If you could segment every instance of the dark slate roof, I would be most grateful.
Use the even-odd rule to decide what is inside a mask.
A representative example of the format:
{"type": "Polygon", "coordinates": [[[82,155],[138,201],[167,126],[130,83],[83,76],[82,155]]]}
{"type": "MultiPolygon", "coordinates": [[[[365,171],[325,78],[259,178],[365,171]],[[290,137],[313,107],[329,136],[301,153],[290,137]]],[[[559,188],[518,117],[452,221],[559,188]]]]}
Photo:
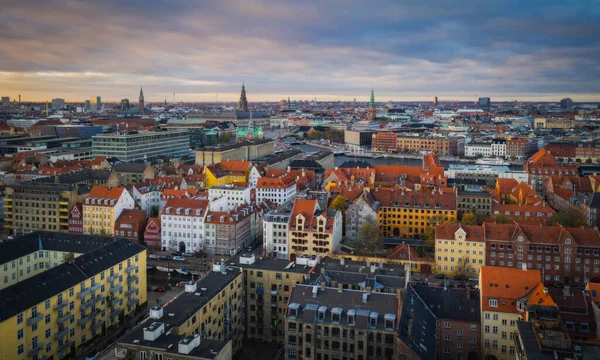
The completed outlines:
{"type": "Polygon", "coordinates": [[[590,201],[590,205],[588,205],[592,208],[600,208],[600,193],[596,192],[594,192],[590,201]]]}
{"type": "Polygon", "coordinates": [[[478,291],[467,291],[463,289],[450,289],[444,290],[443,288],[422,286],[414,286],[414,291],[422,300],[435,316],[439,319],[455,320],[467,322],[480,323],[480,303],[478,291]]]}
{"type": "Polygon", "coordinates": [[[436,359],[436,338],[432,335],[436,333],[436,320],[434,315],[415,292],[413,287],[409,286],[402,306],[399,330],[399,339],[407,346],[423,359],[436,359]]]}
{"type": "Polygon", "coordinates": [[[210,301],[236,278],[243,275],[238,268],[224,273],[211,271],[197,282],[197,289],[196,293],[183,292],[170,302],[163,308],[164,314],[169,314],[169,316],[165,316],[162,320],[168,327],[179,326],[189,319],[195,313],[201,309],[206,304],[210,301]]]}
{"type": "Polygon", "coordinates": [[[118,173],[143,173],[146,168],[147,167],[145,163],[119,163],[113,166],[113,170],[117,172],[118,173]]]}
{"type": "Polygon", "coordinates": [[[304,169],[313,170],[317,172],[324,172],[325,170],[320,164],[313,160],[295,160],[290,163],[289,167],[295,170],[300,169],[304,169]]]}
{"type": "Polygon", "coordinates": [[[355,160],[348,160],[350,161],[346,161],[339,166],[337,167],[340,168],[367,168],[367,169],[372,167],[371,164],[365,161],[355,160]]]}
{"type": "MultiPolygon", "coordinates": [[[[107,180],[110,175],[110,170],[94,170],[87,168],[83,168],[77,171],[70,171],[66,173],[62,174],[58,176],[58,182],[61,184],[74,184],[88,181],[89,180],[107,180]]],[[[55,179],[54,176],[49,176],[47,177],[37,178],[31,181],[37,183],[41,182],[43,183],[45,182],[54,183],[55,179]]]]}
{"type": "MultiPolygon", "coordinates": [[[[122,238],[105,237],[104,244],[74,259],[73,263],[66,263],[58,265],[32,277],[26,279],[4,289],[0,290],[0,321],[3,321],[20,313],[50,298],[60,292],[65,291],[91,277],[145,250],[143,246],[122,238]]],[[[72,252],[82,249],[85,245],[75,243],[72,250],[67,243],[63,242],[58,246],[72,252]]],[[[90,237],[90,241],[98,245],[95,241],[104,242],[98,237],[90,237]]],[[[88,235],[73,235],[81,240],[88,235]]],[[[67,237],[74,236],[71,234],[58,234],[67,237]]],[[[34,247],[33,251],[38,250],[34,247]]]]}
{"type": "Polygon", "coordinates": [[[327,309],[324,322],[331,322],[332,318],[332,308],[342,308],[340,324],[347,324],[349,310],[356,311],[355,327],[359,329],[367,329],[369,317],[373,313],[377,313],[377,329],[384,329],[384,318],[387,314],[391,314],[395,316],[395,326],[397,325],[398,317],[398,299],[396,294],[388,293],[373,292],[368,295],[366,303],[363,300],[363,295],[367,292],[354,290],[345,289],[341,292],[336,288],[331,288],[298,284],[293,288],[289,299],[288,308],[293,303],[300,305],[297,317],[306,323],[313,323],[316,321],[317,309],[324,305],[327,309]],[[317,296],[313,298],[313,289],[318,287],[317,296]]]}

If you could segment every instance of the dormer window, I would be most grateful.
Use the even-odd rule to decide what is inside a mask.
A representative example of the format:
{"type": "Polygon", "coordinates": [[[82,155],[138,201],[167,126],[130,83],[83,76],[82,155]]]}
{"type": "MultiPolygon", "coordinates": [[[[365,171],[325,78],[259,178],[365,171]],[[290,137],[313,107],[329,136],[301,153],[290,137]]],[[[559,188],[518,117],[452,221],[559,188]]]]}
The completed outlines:
{"type": "Polygon", "coordinates": [[[288,317],[293,317],[293,318],[297,317],[299,310],[300,305],[296,303],[290,303],[289,307],[288,308],[288,317]]]}
{"type": "Polygon", "coordinates": [[[378,313],[376,312],[371,312],[369,315],[369,327],[371,328],[375,328],[377,327],[377,323],[378,313]]]}
{"type": "Polygon", "coordinates": [[[166,210],[166,214],[170,214],[172,208],[171,207],[167,207],[166,210]]]}
{"type": "Polygon", "coordinates": [[[197,209],[196,211],[196,215],[201,215],[202,209],[197,209]]]}
{"type": "Polygon", "coordinates": [[[392,314],[386,314],[384,317],[384,326],[385,330],[394,330],[396,319],[396,315],[392,314]]]}
{"type": "Polygon", "coordinates": [[[342,312],[343,310],[340,308],[335,308],[331,310],[332,316],[332,323],[336,323],[339,324],[341,320],[342,312]]]}
{"type": "Polygon", "coordinates": [[[355,324],[356,310],[349,310],[347,314],[347,321],[349,326],[354,326],[355,324]]]}
{"type": "Polygon", "coordinates": [[[318,310],[317,316],[317,320],[321,322],[325,321],[327,309],[327,307],[323,306],[321,306],[318,310]]]}
{"type": "Polygon", "coordinates": [[[498,307],[498,300],[496,299],[489,299],[489,306],[492,307],[498,307]]]}
{"type": "Polygon", "coordinates": [[[566,245],[570,245],[571,243],[571,239],[570,238],[566,238],[565,241],[565,243],[566,245]]]}

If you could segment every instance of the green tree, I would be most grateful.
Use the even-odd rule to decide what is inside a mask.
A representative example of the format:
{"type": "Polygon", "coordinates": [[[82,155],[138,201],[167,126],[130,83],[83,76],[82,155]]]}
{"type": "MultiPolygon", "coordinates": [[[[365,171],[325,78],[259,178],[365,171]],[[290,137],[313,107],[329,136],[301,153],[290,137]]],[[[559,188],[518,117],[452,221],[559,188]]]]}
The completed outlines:
{"type": "Polygon", "coordinates": [[[587,164],[591,164],[592,163],[592,159],[588,157],[585,162],[587,164]]]}
{"type": "Polygon", "coordinates": [[[323,134],[319,131],[315,130],[316,131],[311,132],[308,138],[310,140],[318,140],[323,138],[323,134]]]}
{"type": "Polygon", "coordinates": [[[576,158],[576,162],[579,163],[583,162],[582,161],[581,158],[576,158]]]}
{"type": "Polygon", "coordinates": [[[219,134],[218,143],[227,143],[231,141],[233,137],[233,136],[231,133],[227,132],[222,132],[219,134]]]}
{"type": "Polygon", "coordinates": [[[73,263],[75,257],[73,252],[68,252],[63,260],[64,263],[73,263]]]}
{"type": "Polygon", "coordinates": [[[576,227],[587,226],[585,220],[581,214],[576,211],[570,209],[569,211],[564,212],[560,212],[554,215],[549,221],[549,225],[555,225],[559,224],[565,227],[576,227]]]}
{"type": "Polygon", "coordinates": [[[461,222],[462,225],[478,225],[477,218],[477,217],[474,213],[468,212],[463,215],[461,222]]]}
{"type": "Polygon", "coordinates": [[[367,221],[361,225],[357,233],[355,241],[355,250],[360,254],[367,255],[371,255],[377,253],[383,249],[383,241],[377,230],[374,221],[367,221]]]}
{"type": "Polygon", "coordinates": [[[329,207],[330,209],[335,210],[341,211],[343,214],[348,208],[348,204],[347,199],[339,195],[334,198],[329,207]]]}
{"type": "Polygon", "coordinates": [[[509,221],[508,220],[504,214],[497,214],[494,219],[495,222],[499,224],[505,224],[509,221]]]}
{"type": "Polygon", "coordinates": [[[150,217],[158,217],[159,215],[159,207],[157,206],[152,206],[151,211],[150,217]]]}

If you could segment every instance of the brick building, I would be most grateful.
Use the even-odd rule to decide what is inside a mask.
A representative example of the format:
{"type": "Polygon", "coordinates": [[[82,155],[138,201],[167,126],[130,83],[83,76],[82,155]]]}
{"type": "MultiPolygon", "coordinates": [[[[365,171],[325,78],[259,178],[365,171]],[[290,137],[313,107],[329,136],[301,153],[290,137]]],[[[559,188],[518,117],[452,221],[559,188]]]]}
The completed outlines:
{"type": "Polygon", "coordinates": [[[148,219],[144,233],[144,242],[148,248],[152,249],[161,250],[161,228],[160,217],[154,217],[148,219]]]}
{"type": "Polygon", "coordinates": [[[120,215],[115,222],[114,235],[127,238],[128,239],[137,242],[142,243],[147,220],[146,211],[142,210],[126,209],[120,215]]]}
{"type": "Polygon", "coordinates": [[[398,134],[396,141],[396,151],[405,152],[432,151],[438,155],[445,156],[457,156],[464,155],[465,144],[463,139],[451,137],[437,136],[433,136],[426,134],[398,134]]]}
{"type": "Polygon", "coordinates": [[[387,152],[392,150],[396,150],[397,144],[396,145],[397,139],[397,133],[387,131],[389,132],[378,132],[373,134],[372,145],[372,149],[374,150],[387,152]]]}
{"type": "Polygon", "coordinates": [[[545,191],[545,185],[552,176],[562,177],[565,176],[578,176],[578,164],[559,164],[554,157],[546,148],[542,148],[528,159],[524,166],[524,170],[528,175],[528,183],[539,193],[545,191]]]}
{"type": "Polygon", "coordinates": [[[507,158],[520,159],[525,159],[535,153],[537,149],[537,144],[528,139],[508,139],[506,142],[506,154],[507,158]]]}
{"type": "Polygon", "coordinates": [[[83,213],[81,204],[76,204],[72,209],[69,215],[69,232],[74,233],[83,234],[83,213]]]}

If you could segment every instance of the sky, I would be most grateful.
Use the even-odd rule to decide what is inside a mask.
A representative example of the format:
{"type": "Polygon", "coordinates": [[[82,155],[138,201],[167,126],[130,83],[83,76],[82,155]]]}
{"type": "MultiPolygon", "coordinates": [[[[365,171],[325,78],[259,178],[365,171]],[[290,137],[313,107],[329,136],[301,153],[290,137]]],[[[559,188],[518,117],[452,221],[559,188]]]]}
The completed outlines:
{"type": "Polygon", "coordinates": [[[133,0],[4,0],[0,10],[0,95],[32,101],[43,101],[58,97],[71,101],[81,101],[97,95],[110,102],[125,98],[137,101],[139,90],[143,86],[146,101],[173,101],[173,92],[177,101],[233,101],[238,99],[241,83],[245,82],[249,101],[277,101],[284,98],[301,99],[367,101],[373,86],[377,101],[431,100],[434,95],[441,100],[469,100],[484,96],[497,100],[525,100],[556,101],[568,96],[577,101],[600,101],[600,0],[529,0],[525,1],[481,0],[372,0],[366,1],[344,0],[245,0],[241,1],[133,0]]]}

